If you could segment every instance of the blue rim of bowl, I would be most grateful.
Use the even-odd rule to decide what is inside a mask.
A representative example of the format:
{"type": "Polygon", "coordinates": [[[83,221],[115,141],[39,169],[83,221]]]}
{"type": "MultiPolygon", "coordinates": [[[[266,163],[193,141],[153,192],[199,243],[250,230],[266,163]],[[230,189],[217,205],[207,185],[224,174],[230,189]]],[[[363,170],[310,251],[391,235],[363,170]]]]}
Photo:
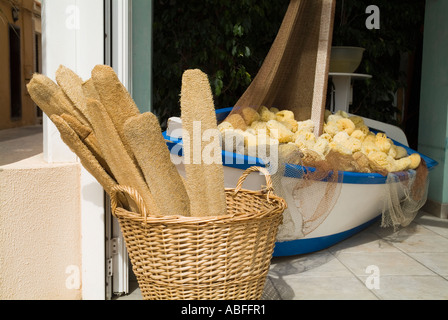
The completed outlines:
{"type": "MultiPolygon", "coordinates": [[[[265,167],[265,163],[261,159],[244,155],[234,153],[222,150],[223,162],[224,166],[238,169],[245,170],[253,166],[265,167]]],[[[338,174],[338,181],[347,184],[385,184],[388,177],[377,173],[367,173],[349,172],[345,171],[338,174]]],[[[298,178],[304,173],[313,172],[317,169],[310,167],[305,167],[297,165],[287,164],[285,172],[285,177],[298,178]]],[[[178,139],[173,137],[168,136],[166,132],[162,132],[170,152],[179,156],[183,156],[182,149],[182,139],[178,139]]],[[[429,170],[434,169],[438,164],[438,162],[402,144],[393,140],[397,146],[401,146],[407,150],[408,154],[418,153],[425,162],[429,170]]],[[[234,108],[225,108],[223,109],[218,109],[216,112],[218,122],[223,121],[232,110],[234,108]]],[[[398,178],[404,180],[415,174],[416,170],[409,170],[407,171],[394,173],[398,178]]]]}

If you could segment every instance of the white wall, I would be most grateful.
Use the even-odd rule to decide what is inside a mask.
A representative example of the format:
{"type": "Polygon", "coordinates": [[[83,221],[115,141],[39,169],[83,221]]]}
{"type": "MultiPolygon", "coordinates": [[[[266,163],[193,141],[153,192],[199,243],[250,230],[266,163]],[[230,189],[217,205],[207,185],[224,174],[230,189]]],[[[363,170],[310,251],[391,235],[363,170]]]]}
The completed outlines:
{"type": "MultiPolygon", "coordinates": [[[[90,77],[90,73],[95,65],[104,63],[104,15],[103,0],[44,0],[42,9],[43,47],[43,73],[53,79],[56,71],[61,64],[73,70],[86,81],[90,77]]],[[[104,191],[96,181],[86,170],[82,169],[80,178],[80,199],[82,242],[82,298],[86,300],[91,299],[105,299],[105,288],[104,215],[104,191]]],[[[62,141],[57,130],[48,118],[44,116],[44,159],[50,163],[70,163],[77,162],[77,158],[62,141]]]]}

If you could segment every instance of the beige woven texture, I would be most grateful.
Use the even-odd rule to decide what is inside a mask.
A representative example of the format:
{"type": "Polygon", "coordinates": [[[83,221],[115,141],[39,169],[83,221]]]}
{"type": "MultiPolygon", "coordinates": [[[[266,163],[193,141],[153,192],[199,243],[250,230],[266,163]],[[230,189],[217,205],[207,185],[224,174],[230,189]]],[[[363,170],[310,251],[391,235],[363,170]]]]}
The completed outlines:
{"type": "Polygon", "coordinates": [[[226,189],[227,215],[211,217],[157,217],[150,215],[142,204],[141,198],[132,188],[118,187],[112,195],[112,210],[120,223],[144,300],[259,300],[264,289],[277,234],[278,227],[282,220],[282,214],[286,206],[285,201],[272,193],[272,184],[267,171],[261,168],[251,168],[245,172],[237,184],[236,189],[226,189]],[[249,173],[261,170],[267,177],[266,189],[259,191],[250,191],[242,189],[242,185],[249,173]],[[139,206],[139,213],[126,211],[116,199],[119,194],[129,195],[139,206]]]}

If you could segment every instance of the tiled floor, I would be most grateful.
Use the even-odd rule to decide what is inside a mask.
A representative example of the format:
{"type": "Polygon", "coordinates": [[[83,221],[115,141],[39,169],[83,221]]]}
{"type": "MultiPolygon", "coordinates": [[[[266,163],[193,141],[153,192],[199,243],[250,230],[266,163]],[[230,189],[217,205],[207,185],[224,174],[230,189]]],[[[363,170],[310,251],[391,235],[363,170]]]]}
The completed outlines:
{"type": "MultiPolygon", "coordinates": [[[[395,232],[391,229],[384,229],[377,223],[360,233],[328,249],[311,254],[289,257],[273,258],[263,299],[270,300],[398,300],[448,300],[448,220],[443,220],[422,212],[410,226],[395,232]]],[[[139,300],[143,299],[135,282],[133,283],[135,290],[129,295],[118,299],[139,300]]]]}

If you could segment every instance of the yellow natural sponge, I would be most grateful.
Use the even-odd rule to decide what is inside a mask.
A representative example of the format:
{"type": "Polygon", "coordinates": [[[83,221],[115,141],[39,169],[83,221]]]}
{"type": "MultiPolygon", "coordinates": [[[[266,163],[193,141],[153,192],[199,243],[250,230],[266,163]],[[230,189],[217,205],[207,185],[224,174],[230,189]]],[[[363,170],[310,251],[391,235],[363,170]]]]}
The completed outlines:
{"type": "Polygon", "coordinates": [[[257,132],[261,130],[266,132],[268,131],[267,126],[267,122],[260,121],[256,121],[252,123],[250,128],[256,131],[257,132]]]}
{"type": "Polygon", "coordinates": [[[294,133],[281,123],[275,120],[272,120],[267,123],[267,128],[269,131],[269,135],[273,138],[277,140],[281,143],[293,142],[294,133]]]}
{"type": "Polygon", "coordinates": [[[284,121],[288,119],[291,120],[295,120],[295,116],[293,112],[289,110],[283,110],[276,113],[276,120],[280,122],[284,121]]]}
{"type": "Polygon", "coordinates": [[[353,153],[352,151],[343,145],[333,141],[329,143],[330,151],[332,151],[338,153],[342,155],[352,155],[353,153]]]}
{"type": "Polygon", "coordinates": [[[218,130],[222,133],[223,133],[227,130],[234,130],[234,128],[232,124],[226,121],[222,122],[222,123],[218,125],[218,130]]]}
{"type": "Polygon", "coordinates": [[[407,151],[404,147],[400,146],[396,146],[396,151],[397,153],[395,158],[398,159],[400,159],[408,156],[408,152],[407,151]]]}
{"type": "Polygon", "coordinates": [[[372,152],[367,155],[369,159],[375,166],[385,170],[388,172],[392,172],[394,171],[394,167],[395,161],[392,157],[388,156],[386,153],[379,151],[375,151],[377,152],[372,152]]]}
{"type": "Polygon", "coordinates": [[[328,121],[324,126],[324,133],[326,133],[332,136],[332,137],[336,135],[339,131],[340,132],[339,128],[336,122],[332,121],[328,121]]]}
{"type": "Polygon", "coordinates": [[[270,111],[267,107],[263,106],[258,110],[258,112],[260,115],[260,120],[264,122],[267,122],[272,120],[276,120],[276,115],[275,113],[270,111]]]}
{"type": "Polygon", "coordinates": [[[355,128],[356,128],[354,123],[349,119],[348,118],[345,118],[338,120],[336,123],[338,127],[339,131],[344,131],[349,135],[350,135],[354,132],[355,128]]]}
{"type": "Polygon", "coordinates": [[[378,133],[376,137],[376,141],[375,142],[380,151],[385,152],[383,153],[388,153],[391,147],[392,147],[392,143],[390,139],[383,133],[378,133]]]}
{"type": "Polygon", "coordinates": [[[326,155],[329,151],[330,150],[329,141],[320,137],[316,140],[316,142],[312,148],[312,150],[316,152],[320,155],[322,156],[326,156],[326,155]]]}
{"type": "Polygon", "coordinates": [[[298,125],[297,131],[305,131],[314,133],[315,129],[315,125],[314,121],[310,120],[305,120],[307,121],[300,121],[296,124],[298,125]]]}
{"type": "Polygon", "coordinates": [[[239,111],[247,126],[250,126],[254,121],[258,121],[260,118],[260,116],[256,109],[250,107],[246,107],[240,110],[239,111]]]}
{"type": "Polygon", "coordinates": [[[351,137],[350,137],[341,144],[348,149],[353,153],[360,151],[361,151],[362,147],[362,145],[361,141],[355,138],[351,137]]]}
{"type": "Polygon", "coordinates": [[[298,128],[298,122],[296,120],[292,119],[285,119],[282,121],[278,121],[281,123],[291,131],[294,133],[297,132],[298,128]]]}
{"type": "Polygon", "coordinates": [[[364,119],[362,117],[356,116],[351,116],[347,119],[350,119],[355,125],[355,126],[357,129],[363,126],[364,124],[364,119]]]}
{"type": "Polygon", "coordinates": [[[241,115],[237,113],[233,113],[226,118],[225,122],[227,122],[231,124],[234,129],[240,129],[244,131],[247,129],[247,125],[245,121],[241,115]]]}
{"type": "Polygon", "coordinates": [[[404,171],[408,170],[411,166],[412,165],[412,161],[410,157],[406,157],[401,159],[395,160],[394,165],[394,170],[395,172],[404,171]]]}
{"type": "Polygon", "coordinates": [[[343,144],[346,140],[348,140],[350,136],[349,135],[347,132],[343,131],[339,132],[334,136],[332,141],[339,144],[343,144]]]}
{"type": "Polygon", "coordinates": [[[361,141],[362,142],[363,142],[366,136],[366,133],[359,129],[356,129],[351,135],[351,137],[355,138],[361,141]]]}
{"type": "Polygon", "coordinates": [[[411,161],[411,163],[409,167],[409,169],[415,170],[416,169],[420,166],[422,160],[420,155],[417,153],[413,153],[415,154],[411,154],[409,157],[411,161]]]}
{"type": "Polygon", "coordinates": [[[297,135],[294,142],[301,150],[310,149],[314,149],[316,143],[316,139],[314,134],[309,132],[304,132],[304,133],[297,135]]]}

